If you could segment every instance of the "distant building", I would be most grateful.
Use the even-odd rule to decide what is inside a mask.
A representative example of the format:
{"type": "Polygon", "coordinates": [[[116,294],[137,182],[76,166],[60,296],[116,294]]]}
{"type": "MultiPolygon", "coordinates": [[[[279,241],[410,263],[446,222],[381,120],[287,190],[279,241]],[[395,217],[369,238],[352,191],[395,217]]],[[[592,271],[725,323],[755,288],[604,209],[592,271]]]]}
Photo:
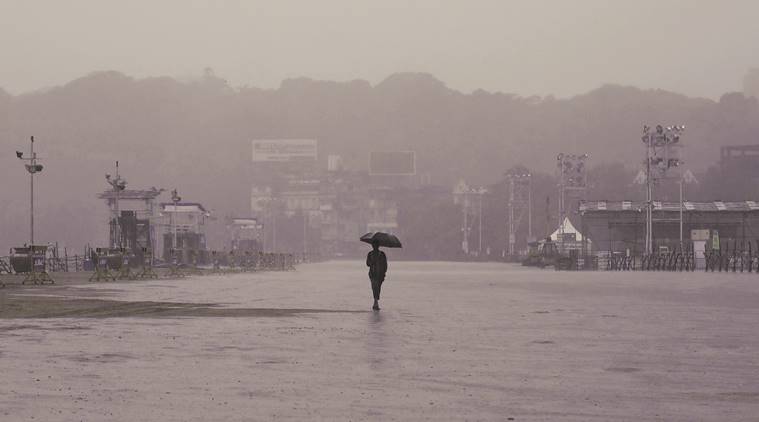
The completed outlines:
{"type": "Polygon", "coordinates": [[[730,181],[737,179],[745,182],[747,177],[755,181],[759,181],[759,145],[734,145],[732,146],[724,146],[720,148],[720,168],[722,177],[730,181]]]}
{"type": "Polygon", "coordinates": [[[328,256],[352,255],[362,247],[357,238],[369,231],[398,232],[398,188],[377,184],[366,172],[348,171],[333,167],[332,171],[324,171],[317,174],[305,172],[298,177],[290,177],[283,180],[274,188],[252,187],[251,192],[251,213],[262,217],[264,226],[262,240],[264,249],[316,253],[328,256]]]}
{"type": "Polygon", "coordinates": [[[262,251],[262,232],[263,226],[259,223],[257,218],[250,217],[246,218],[232,218],[227,227],[230,234],[230,250],[257,251],[262,251]]]}
{"type": "Polygon", "coordinates": [[[398,221],[398,202],[396,197],[392,188],[380,187],[376,187],[370,190],[368,199],[365,205],[366,225],[366,232],[373,232],[379,231],[383,232],[397,233],[399,228],[398,221]]]}
{"type": "Polygon", "coordinates": [[[365,163],[344,160],[340,155],[327,155],[326,162],[317,160],[317,141],[308,139],[253,140],[252,176],[255,181],[251,189],[251,213],[261,224],[260,246],[267,251],[305,252],[327,256],[355,255],[366,247],[357,240],[367,231],[383,231],[398,234],[399,194],[420,184],[416,172],[416,157],[413,151],[392,151],[370,152],[365,163]],[[357,169],[367,164],[367,169],[357,169]]]}
{"type": "Polygon", "coordinates": [[[184,202],[175,203],[161,203],[161,210],[163,233],[163,258],[168,261],[171,257],[171,248],[175,249],[180,262],[191,262],[193,258],[197,258],[200,262],[205,262],[206,254],[205,223],[210,214],[200,203],[184,202]]]}
{"type": "MultiPolygon", "coordinates": [[[[719,201],[707,202],[696,202],[684,201],[683,206],[683,237],[685,250],[695,250],[697,258],[703,258],[703,251],[714,247],[748,249],[748,242],[752,242],[753,247],[759,247],[757,236],[759,232],[759,203],[754,201],[726,202],[719,201]]],[[[590,253],[603,252],[619,252],[640,255],[645,249],[646,215],[644,201],[587,201],[580,204],[580,231],[592,241],[592,245],[585,246],[590,253]]],[[[676,202],[666,202],[654,201],[653,220],[653,240],[654,250],[675,250],[679,249],[680,223],[680,204],[676,202]]]]}

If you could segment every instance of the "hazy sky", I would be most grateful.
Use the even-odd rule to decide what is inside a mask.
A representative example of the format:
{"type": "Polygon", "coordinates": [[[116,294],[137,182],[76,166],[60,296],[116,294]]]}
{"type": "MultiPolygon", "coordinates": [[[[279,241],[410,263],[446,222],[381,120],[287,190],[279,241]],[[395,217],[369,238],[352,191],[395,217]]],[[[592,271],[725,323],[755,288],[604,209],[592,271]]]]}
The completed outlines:
{"type": "Polygon", "coordinates": [[[465,0],[449,1],[379,0],[227,1],[173,0],[0,0],[0,87],[15,93],[61,84],[96,70],[117,70],[136,77],[166,75],[185,79],[197,76],[208,66],[235,86],[277,87],[284,78],[304,76],[319,79],[339,80],[366,79],[375,84],[396,71],[430,72],[453,88],[467,92],[478,88],[529,95],[571,96],[611,82],[678,91],[691,95],[715,98],[727,91],[740,90],[743,77],[749,67],[759,67],[759,0],[557,0],[551,1],[465,0]]]}

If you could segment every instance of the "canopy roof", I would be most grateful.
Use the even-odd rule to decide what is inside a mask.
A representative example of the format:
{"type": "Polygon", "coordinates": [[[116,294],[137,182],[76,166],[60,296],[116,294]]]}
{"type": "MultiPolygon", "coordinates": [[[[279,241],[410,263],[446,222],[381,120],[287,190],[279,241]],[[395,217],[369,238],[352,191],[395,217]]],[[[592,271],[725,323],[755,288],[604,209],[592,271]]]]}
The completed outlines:
{"type": "MultiPolygon", "coordinates": [[[[701,202],[683,201],[683,212],[687,213],[694,212],[755,212],[759,211],[759,201],[745,200],[747,201],[719,201],[701,202]]],[[[633,212],[641,212],[645,211],[646,203],[642,201],[585,201],[580,204],[580,212],[590,213],[601,212],[618,212],[622,211],[633,212]]],[[[680,202],[653,201],[654,211],[671,212],[679,212],[680,208],[680,202]]]]}
{"type": "Polygon", "coordinates": [[[561,226],[554,231],[550,236],[552,241],[559,241],[559,235],[562,231],[563,227],[563,233],[567,234],[570,233],[574,233],[577,241],[583,241],[583,236],[573,225],[568,217],[565,218],[561,226]]]}

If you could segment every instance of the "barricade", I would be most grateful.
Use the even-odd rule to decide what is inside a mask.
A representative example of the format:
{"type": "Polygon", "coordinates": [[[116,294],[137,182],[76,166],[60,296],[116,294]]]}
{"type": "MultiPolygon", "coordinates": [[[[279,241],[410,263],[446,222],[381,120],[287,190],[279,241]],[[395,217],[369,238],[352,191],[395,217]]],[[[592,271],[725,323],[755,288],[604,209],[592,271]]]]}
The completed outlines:
{"type": "Polygon", "coordinates": [[[153,266],[153,259],[152,250],[144,247],[142,249],[142,263],[141,267],[142,269],[137,276],[141,279],[155,279],[159,278],[158,274],[154,271],[153,266]]]}

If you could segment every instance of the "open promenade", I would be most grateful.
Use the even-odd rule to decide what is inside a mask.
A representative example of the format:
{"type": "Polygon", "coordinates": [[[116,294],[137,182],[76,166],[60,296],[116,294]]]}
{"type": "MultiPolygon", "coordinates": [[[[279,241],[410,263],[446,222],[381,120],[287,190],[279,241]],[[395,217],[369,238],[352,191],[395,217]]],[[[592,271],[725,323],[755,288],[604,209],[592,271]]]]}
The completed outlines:
{"type": "Polygon", "coordinates": [[[0,290],[0,421],[92,421],[393,420],[638,421],[755,421],[759,412],[759,275],[651,272],[560,272],[503,264],[394,262],[392,256],[379,312],[371,312],[371,292],[363,261],[342,261],[299,265],[298,270],[141,281],[94,283],[64,282],[51,286],[8,286],[0,290]]]}

